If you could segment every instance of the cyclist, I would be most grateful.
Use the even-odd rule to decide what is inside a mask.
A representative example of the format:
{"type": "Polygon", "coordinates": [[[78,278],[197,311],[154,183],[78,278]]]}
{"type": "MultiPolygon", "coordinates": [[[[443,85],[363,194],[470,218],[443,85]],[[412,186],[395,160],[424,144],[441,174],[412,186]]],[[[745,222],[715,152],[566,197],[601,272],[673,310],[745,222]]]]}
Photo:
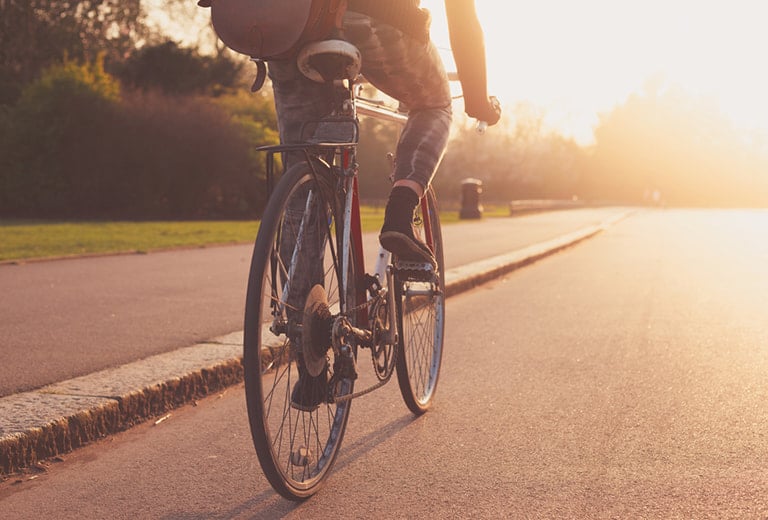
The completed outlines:
{"type": "MultiPolygon", "coordinates": [[[[371,84],[407,107],[409,115],[397,146],[393,185],[385,210],[385,219],[379,238],[382,246],[404,261],[437,264],[427,245],[416,238],[412,228],[414,211],[428,186],[446,149],[452,117],[451,96],[447,76],[436,48],[429,38],[430,16],[427,10],[420,8],[420,0],[347,0],[347,7],[337,36],[358,47],[362,57],[362,73],[371,84]]],[[[484,40],[473,0],[444,0],[452,48],[464,94],[465,111],[469,116],[493,125],[500,119],[500,108],[487,94],[484,40]]],[[[306,136],[306,122],[317,121],[328,115],[334,105],[334,88],[331,84],[315,82],[302,75],[294,59],[269,61],[268,67],[274,93],[280,137],[282,144],[301,143],[314,136],[306,136]]],[[[292,393],[292,407],[307,411],[315,410],[327,395],[327,375],[310,376],[299,361],[299,378],[292,393]]],[[[229,11],[235,18],[247,10],[247,3],[229,11]]],[[[304,156],[286,154],[286,168],[304,156]]],[[[198,4],[209,7],[212,0],[201,0],[198,4]]]]}
{"type": "MultiPolygon", "coordinates": [[[[419,6],[419,0],[348,0],[348,9],[344,16],[340,36],[357,47],[362,55],[362,73],[372,85],[407,106],[409,116],[396,149],[393,186],[385,210],[385,219],[379,238],[381,245],[402,260],[437,265],[427,246],[416,238],[412,229],[413,213],[430,182],[446,149],[452,117],[451,98],[447,76],[436,48],[429,38],[430,14],[419,6]]],[[[487,94],[484,40],[482,30],[476,14],[474,0],[444,0],[452,49],[463,91],[465,110],[469,116],[493,125],[500,119],[500,109],[487,94]]],[[[299,70],[293,60],[269,62],[269,74],[272,81],[282,143],[302,142],[301,128],[304,122],[321,119],[332,105],[332,90],[326,85],[309,80],[299,70]]],[[[310,410],[319,405],[324,394],[325,376],[314,378],[300,371],[300,378],[293,391],[292,402],[295,408],[310,410]]]]}
{"type": "MultiPolygon", "coordinates": [[[[385,221],[380,234],[380,244],[403,261],[436,263],[427,247],[415,237],[411,226],[414,209],[431,181],[447,145],[451,120],[451,97],[446,73],[437,51],[429,36],[430,15],[428,11],[419,7],[419,0],[348,0],[348,9],[344,16],[340,36],[356,46],[362,54],[362,73],[370,83],[408,108],[409,117],[396,149],[393,186],[385,210],[385,221]]],[[[487,96],[485,54],[482,30],[476,14],[474,0],[444,0],[453,53],[464,95],[465,111],[469,116],[492,125],[500,118],[500,108],[487,96]]],[[[281,142],[294,143],[302,141],[301,129],[304,122],[319,119],[325,115],[332,103],[332,90],[326,85],[307,79],[298,69],[293,60],[269,62],[269,71],[275,98],[281,142]]]]}

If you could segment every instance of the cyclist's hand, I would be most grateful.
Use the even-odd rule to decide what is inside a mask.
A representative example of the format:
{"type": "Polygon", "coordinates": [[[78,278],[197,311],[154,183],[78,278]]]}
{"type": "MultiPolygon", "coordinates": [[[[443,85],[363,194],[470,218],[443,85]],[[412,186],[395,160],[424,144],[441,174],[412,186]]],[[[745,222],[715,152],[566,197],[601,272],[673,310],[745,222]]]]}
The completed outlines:
{"type": "Polygon", "coordinates": [[[484,101],[486,102],[474,103],[466,102],[465,111],[471,117],[481,122],[484,122],[491,126],[497,123],[501,116],[501,107],[499,102],[496,97],[491,96],[484,101]]]}

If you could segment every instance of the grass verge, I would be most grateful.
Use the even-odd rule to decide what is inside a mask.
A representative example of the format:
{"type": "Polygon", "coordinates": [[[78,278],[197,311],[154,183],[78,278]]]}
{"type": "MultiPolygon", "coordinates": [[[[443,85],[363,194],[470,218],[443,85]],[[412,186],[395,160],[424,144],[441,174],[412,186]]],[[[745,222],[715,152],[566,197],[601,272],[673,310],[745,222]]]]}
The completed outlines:
{"type": "MultiPolygon", "coordinates": [[[[162,222],[57,222],[0,220],[0,261],[19,261],[27,259],[48,258],[110,253],[131,252],[139,253],[166,249],[186,247],[203,247],[208,245],[250,243],[255,239],[259,225],[259,221],[204,221],[162,222]]],[[[383,223],[384,207],[363,206],[361,210],[363,232],[373,232],[378,230],[383,223]]],[[[459,221],[457,211],[440,212],[443,225],[459,221]]],[[[485,217],[508,216],[507,212],[493,208],[485,208],[485,217]]]]}
{"type": "Polygon", "coordinates": [[[252,221],[133,222],[70,222],[60,223],[17,221],[0,221],[0,261],[123,252],[139,252],[184,247],[200,247],[212,244],[230,244],[251,242],[255,237],[260,223],[252,221]]]}

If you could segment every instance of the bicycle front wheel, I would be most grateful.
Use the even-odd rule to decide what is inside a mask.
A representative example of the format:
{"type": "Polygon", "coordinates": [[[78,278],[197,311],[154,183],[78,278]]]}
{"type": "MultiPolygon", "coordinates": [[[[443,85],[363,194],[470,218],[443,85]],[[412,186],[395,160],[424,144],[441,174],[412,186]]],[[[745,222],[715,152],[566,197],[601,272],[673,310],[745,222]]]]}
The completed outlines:
{"type": "Polygon", "coordinates": [[[302,323],[305,305],[313,287],[322,286],[331,315],[337,315],[355,306],[355,264],[352,252],[345,254],[341,249],[343,221],[336,218],[343,207],[334,184],[338,179],[325,164],[315,163],[315,176],[307,163],[302,162],[289,169],[282,177],[270,199],[255,243],[249,278],[244,325],[244,361],[246,398],[251,432],[258,457],[265,475],[275,490],[287,499],[302,500],[317,492],[332,467],[341,444],[350,409],[350,401],[334,403],[333,395],[351,394],[354,385],[347,379],[335,383],[329,393],[328,387],[336,365],[332,349],[319,357],[322,383],[315,378],[309,386],[302,383],[302,400],[310,400],[312,405],[297,405],[294,397],[299,376],[307,377],[308,370],[302,345],[302,323]]]}
{"type": "Polygon", "coordinates": [[[437,262],[436,274],[427,280],[414,280],[396,277],[394,291],[399,331],[399,347],[397,359],[397,371],[399,386],[404,400],[409,409],[416,415],[424,414],[431,405],[438,382],[443,350],[445,313],[445,291],[443,243],[436,198],[431,187],[425,194],[414,219],[414,229],[417,236],[430,247],[437,262]]]}

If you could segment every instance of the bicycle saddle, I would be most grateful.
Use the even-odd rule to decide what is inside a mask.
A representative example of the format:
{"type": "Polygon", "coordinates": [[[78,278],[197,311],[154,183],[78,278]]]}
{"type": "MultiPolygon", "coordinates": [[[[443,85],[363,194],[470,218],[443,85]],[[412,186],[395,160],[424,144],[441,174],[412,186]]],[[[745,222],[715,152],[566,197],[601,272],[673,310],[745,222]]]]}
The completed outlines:
{"type": "Polygon", "coordinates": [[[300,52],[297,58],[297,65],[300,71],[311,80],[322,83],[346,79],[352,81],[359,75],[361,67],[361,55],[358,49],[352,44],[343,40],[325,40],[311,43],[305,46],[300,52]]]}

